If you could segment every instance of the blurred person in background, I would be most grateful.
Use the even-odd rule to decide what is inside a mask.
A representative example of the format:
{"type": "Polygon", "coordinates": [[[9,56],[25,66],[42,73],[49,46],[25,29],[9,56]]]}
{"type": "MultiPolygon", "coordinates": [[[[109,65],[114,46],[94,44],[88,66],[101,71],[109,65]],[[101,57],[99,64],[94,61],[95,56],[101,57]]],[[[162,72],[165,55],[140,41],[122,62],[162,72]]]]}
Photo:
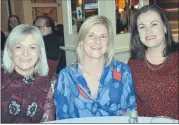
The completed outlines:
{"type": "Polygon", "coordinates": [[[8,29],[9,33],[10,33],[12,29],[21,24],[18,16],[16,15],[10,15],[8,19],[8,29]]]}
{"type": "MultiPolygon", "coordinates": [[[[63,38],[60,38],[57,34],[56,30],[55,29],[55,24],[52,18],[47,15],[40,15],[42,16],[37,16],[35,20],[34,21],[34,25],[39,28],[40,31],[42,35],[44,40],[45,48],[47,56],[49,68],[49,75],[59,73],[57,72],[58,61],[60,64],[60,57],[63,52],[63,50],[60,49],[60,46],[64,45],[64,43],[63,38]]],[[[64,68],[67,65],[65,64],[63,65],[62,65],[60,69],[64,68]]]]}

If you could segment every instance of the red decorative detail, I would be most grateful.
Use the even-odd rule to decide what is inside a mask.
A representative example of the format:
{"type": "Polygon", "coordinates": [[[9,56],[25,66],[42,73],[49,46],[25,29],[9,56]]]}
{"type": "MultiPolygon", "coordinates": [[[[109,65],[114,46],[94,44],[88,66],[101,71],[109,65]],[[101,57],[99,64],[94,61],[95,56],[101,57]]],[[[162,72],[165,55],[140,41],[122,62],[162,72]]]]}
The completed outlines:
{"type": "Polygon", "coordinates": [[[77,69],[75,65],[71,66],[76,70],[77,69]]]}
{"type": "Polygon", "coordinates": [[[124,112],[126,112],[126,110],[121,110],[124,112]]]}
{"type": "Polygon", "coordinates": [[[113,76],[116,80],[120,81],[121,79],[121,72],[117,72],[117,68],[115,68],[113,72],[113,76]]]}
{"type": "Polygon", "coordinates": [[[89,99],[89,97],[81,88],[78,84],[76,86],[79,92],[84,98],[89,99]]]}

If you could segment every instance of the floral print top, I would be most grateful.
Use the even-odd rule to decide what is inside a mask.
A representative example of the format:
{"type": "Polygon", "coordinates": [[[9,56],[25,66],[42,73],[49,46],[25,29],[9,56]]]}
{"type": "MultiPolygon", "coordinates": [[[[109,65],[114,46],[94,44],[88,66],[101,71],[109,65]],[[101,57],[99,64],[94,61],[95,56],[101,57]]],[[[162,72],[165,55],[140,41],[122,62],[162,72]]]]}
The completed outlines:
{"type": "Polygon", "coordinates": [[[89,89],[81,71],[78,63],[73,64],[69,66],[64,69],[59,73],[58,78],[57,87],[55,91],[55,95],[54,99],[56,107],[56,118],[57,120],[62,119],[80,117],[84,117],[107,116],[119,116],[126,112],[127,111],[136,110],[136,100],[134,91],[133,86],[133,82],[130,69],[129,69],[128,65],[117,61],[112,61],[110,65],[104,67],[101,77],[99,81],[99,85],[98,89],[97,98],[95,99],[92,98],[91,93],[89,89]]]}
{"type": "Polygon", "coordinates": [[[25,78],[14,71],[12,74],[5,72],[3,68],[1,70],[1,122],[4,123],[36,123],[53,120],[55,116],[55,106],[53,102],[53,90],[51,87],[54,83],[55,85],[56,75],[51,78],[46,76],[40,76],[36,74],[30,77],[26,78],[25,78]]]}

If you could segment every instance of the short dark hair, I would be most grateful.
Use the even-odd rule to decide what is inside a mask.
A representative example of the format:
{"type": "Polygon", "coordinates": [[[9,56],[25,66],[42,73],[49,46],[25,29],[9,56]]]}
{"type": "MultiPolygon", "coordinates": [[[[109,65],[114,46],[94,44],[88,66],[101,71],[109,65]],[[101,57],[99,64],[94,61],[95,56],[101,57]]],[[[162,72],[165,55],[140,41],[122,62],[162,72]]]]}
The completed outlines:
{"type": "Polygon", "coordinates": [[[10,33],[13,28],[10,26],[10,19],[11,17],[15,17],[17,20],[19,24],[21,24],[20,21],[19,17],[16,15],[10,15],[8,18],[8,30],[10,33]]]}
{"type": "Polygon", "coordinates": [[[168,19],[165,12],[159,7],[156,5],[147,5],[138,10],[135,16],[133,25],[131,31],[131,40],[130,38],[131,44],[131,58],[134,59],[143,59],[145,56],[145,51],[147,48],[141,41],[140,39],[138,30],[137,25],[137,20],[139,16],[140,15],[148,11],[153,11],[159,14],[165,26],[167,31],[165,35],[166,43],[166,45],[163,51],[163,55],[164,57],[168,55],[177,51],[178,51],[178,46],[176,42],[174,42],[171,30],[169,24],[168,19]]]}
{"type": "Polygon", "coordinates": [[[33,23],[34,26],[35,24],[35,23],[38,19],[42,19],[41,18],[46,20],[46,25],[45,23],[46,27],[51,27],[52,28],[52,32],[55,32],[55,24],[52,18],[45,14],[42,15],[38,16],[37,16],[33,23]]]}

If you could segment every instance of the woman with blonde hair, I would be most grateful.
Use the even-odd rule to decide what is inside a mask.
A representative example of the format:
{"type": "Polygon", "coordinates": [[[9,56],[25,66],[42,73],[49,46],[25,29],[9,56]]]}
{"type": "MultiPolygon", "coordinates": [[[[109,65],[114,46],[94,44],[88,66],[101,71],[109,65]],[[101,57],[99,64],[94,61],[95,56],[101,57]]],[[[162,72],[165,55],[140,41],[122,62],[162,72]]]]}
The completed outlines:
{"type": "Polygon", "coordinates": [[[3,58],[3,67],[1,70],[1,123],[37,123],[41,121],[46,121],[54,119],[54,115],[55,107],[52,100],[53,96],[53,91],[50,87],[55,81],[55,76],[52,78],[48,76],[48,67],[43,39],[40,32],[38,28],[30,25],[21,24],[14,28],[8,36],[5,46],[3,58]],[[43,114],[45,116],[42,118],[43,114]]]}
{"type": "Polygon", "coordinates": [[[135,105],[135,94],[133,88],[133,82],[130,70],[128,65],[113,59],[114,55],[113,44],[113,31],[111,23],[106,17],[97,15],[87,18],[86,20],[82,25],[80,29],[79,33],[76,39],[76,50],[78,61],[70,66],[66,67],[59,73],[57,87],[55,91],[56,118],[57,119],[62,119],[80,117],[110,116],[129,115],[129,111],[136,110],[135,105]]]}

